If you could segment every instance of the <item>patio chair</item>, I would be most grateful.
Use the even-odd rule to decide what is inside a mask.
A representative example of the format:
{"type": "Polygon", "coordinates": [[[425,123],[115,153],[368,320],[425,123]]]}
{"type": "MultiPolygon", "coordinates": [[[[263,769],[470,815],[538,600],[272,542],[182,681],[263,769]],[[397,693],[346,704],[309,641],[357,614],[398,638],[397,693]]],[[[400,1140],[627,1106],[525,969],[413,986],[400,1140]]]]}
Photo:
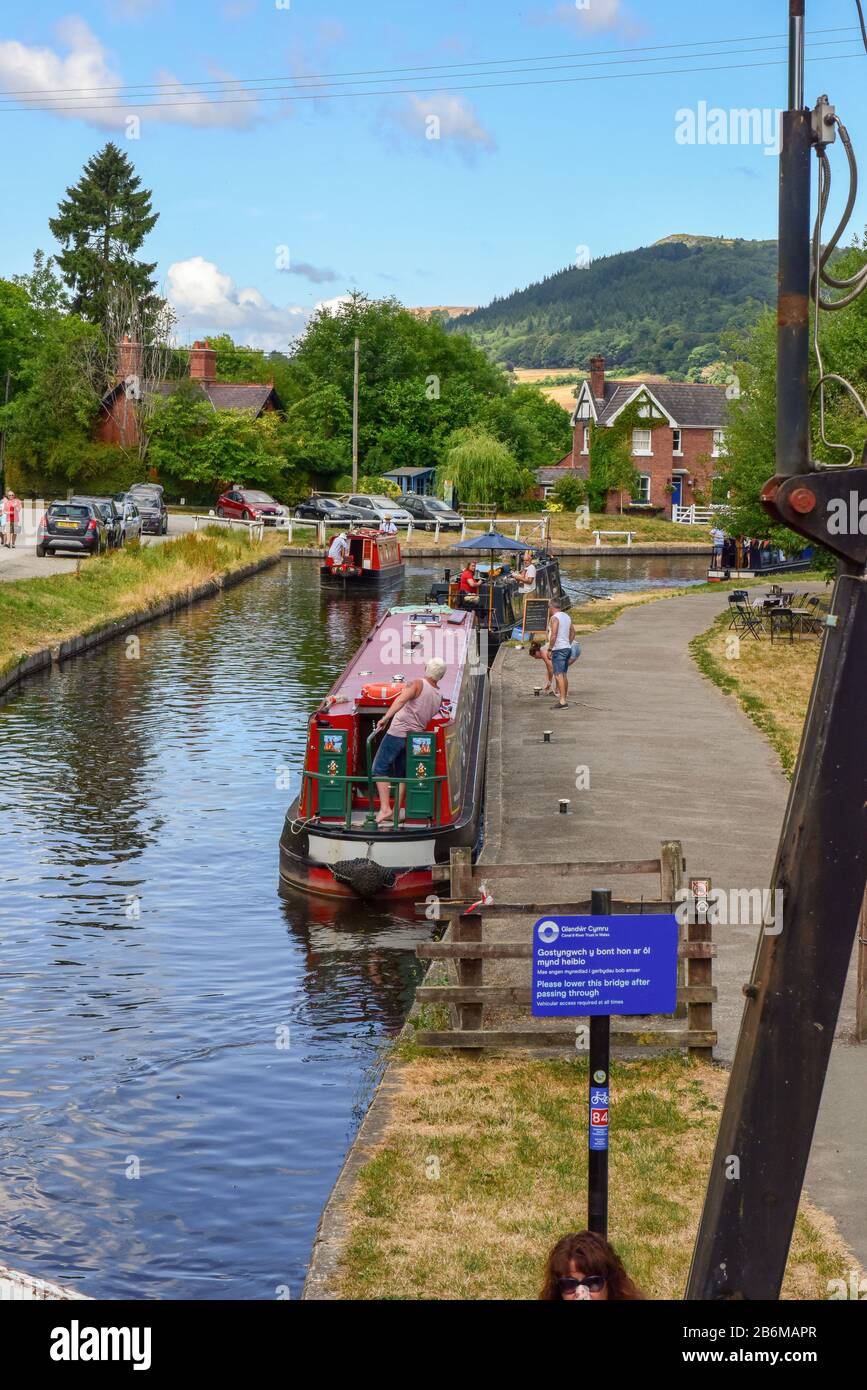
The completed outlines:
{"type": "Polygon", "coordinates": [[[738,602],[732,605],[732,619],[729,626],[734,629],[737,633],[750,634],[757,640],[762,640],[762,621],[761,614],[748,603],[738,602]]]}

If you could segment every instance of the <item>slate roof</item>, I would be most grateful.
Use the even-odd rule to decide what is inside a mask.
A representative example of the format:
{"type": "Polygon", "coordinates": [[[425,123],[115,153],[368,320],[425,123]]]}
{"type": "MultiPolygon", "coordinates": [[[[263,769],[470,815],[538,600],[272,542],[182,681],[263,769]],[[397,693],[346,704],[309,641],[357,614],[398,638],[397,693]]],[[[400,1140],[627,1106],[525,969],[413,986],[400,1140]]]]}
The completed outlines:
{"type": "MultiPolygon", "coordinates": [[[[668,413],[679,427],[723,428],[726,424],[727,406],[725,391],[723,387],[691,383],[648,383],[646,389],[668,413]]],[[[626,403],[639,387],[640,383],[609,383],[615,388],[610,395],[607,389],[604,407],[599,416],[600,423],[608,423],[615,413],[626,403]]]]}
{"type": "MultiPolygon", "coordinates": [[[[273,386],[268,384],[242,384],[215,382],[195,382],[196,386],[210,401],[216,410],[248,410],[257,418],[270,400],[278,408],[280,403],[273,386]]],[[[180,381],[170,380],[158,383],[143,381],[143,389],[146,394],[171,395],[180,386],[180,381]]],[[[108,406],[124,389],[124,383],[120,382],[103,396],[103,405],[108,406]]]]}
{"type": "Polygon", "coordinates": [[[541,484],[555,483],[562,479],[566,471],[581,479],[586,479],[586,469],[571,467],[572,453],[566,455],[558,464],[535,469],[536,480],[541,484]]]}

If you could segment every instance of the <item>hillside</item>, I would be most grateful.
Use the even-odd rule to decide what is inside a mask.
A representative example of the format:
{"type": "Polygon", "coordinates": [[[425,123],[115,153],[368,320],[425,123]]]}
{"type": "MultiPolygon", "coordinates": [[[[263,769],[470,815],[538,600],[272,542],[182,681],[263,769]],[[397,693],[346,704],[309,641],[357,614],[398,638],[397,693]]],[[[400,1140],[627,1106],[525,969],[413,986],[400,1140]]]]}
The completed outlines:
{"type": "Polygon", "coordinates": [[[570,267],[449,322],[449,330],[468,332],[495,360],[526,368],[585,368],[591,354],[603,353],[612,369],[637,373],[651,372],[674,376],[696,375],[701,368],[720,358],[722,335],[750,327],[762,308],[774,302],[776,291],[776,242],[733,240],[676,234],[651,246],[594,260],[585,268],[570,267]]]}

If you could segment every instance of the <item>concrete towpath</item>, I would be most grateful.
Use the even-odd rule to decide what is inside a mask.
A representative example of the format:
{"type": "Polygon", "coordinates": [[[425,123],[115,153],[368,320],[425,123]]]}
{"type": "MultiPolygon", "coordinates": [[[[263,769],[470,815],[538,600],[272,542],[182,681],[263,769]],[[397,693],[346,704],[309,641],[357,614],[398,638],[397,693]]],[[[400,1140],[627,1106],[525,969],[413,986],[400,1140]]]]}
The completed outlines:
{"type": "MultiPolygon", "coordinates": [[[[576,880],[545,882],[544,861],[653,859],[662,840],[682,840],[689,877],[710,877],[716,889],[767,889],[789,788],[773,750],[737,704],[699,673],[687,648],[691,639],[708,628],[727,600],[721,593],[662,599],[626,610],[611,626],[580,638],[584,653],[571,669],[569,707],[559,711],[550,697],[534,697],[533,688],[544,680],[544,669],[523,650],[512,648],[500,653],[492,684],[485,846],[480,865],[488,868],[496,899],[496,863],[527,863],[520,890],[526,900],[574,897],[576,880]],[[559,797],[571,799],[570,815],[559,814],[559,797]],[[545,728],[553,731],[550,747],[541,738],[545,728]],[[590,785],[577,790],[576,777],[590,785]]],[[[867,1207],[861,1199],[863,1155],[867,1149],[867,1047],[851,1043],[854,1015],[854,960],[836,1036],[807,1177],[807,1187],[833,1217],[862,1265],[867,1269],[867,1207]]],[[[719,998],[713,1014],[720,1041],[714,1055],[728,1063],[733,1054],[758,935],[756,926],[719,926],[713,931],[719,954],[713,970],[719,998]]],[[[580,887],[609,887],[624,898],[658,897],[658,881],[626,876],[580,887]]],[[[514,879],[500,894],[514,897],[514,879]]]]}

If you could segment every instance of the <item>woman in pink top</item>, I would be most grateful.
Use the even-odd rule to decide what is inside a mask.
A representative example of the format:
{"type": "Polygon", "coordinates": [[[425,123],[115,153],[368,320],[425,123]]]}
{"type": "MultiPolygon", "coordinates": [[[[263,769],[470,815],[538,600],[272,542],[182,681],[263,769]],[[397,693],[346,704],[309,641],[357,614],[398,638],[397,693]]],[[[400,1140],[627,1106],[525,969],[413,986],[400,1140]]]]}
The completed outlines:
{"type": "MultiPolygon", "coordinates": [[[[411,682],[400,694],[376,726],[378,731],[392,730],[383,734],[373,765],[372,774],[381,778],[388,773],[398,777],[405,777],[406,757],[406,735],[412,732],[424,732],[439,710],[443,699],[437,685],[446,672],[446,665],[439,657],[427,662],[424,678],[411,682]]],[[[380,802],[380,810],[376,818],[377,824],[382,825],[391,821],[393,816],[389,780],[378,780],[377,786],[380,802]]],[[[400,787],[400,803],[404,801],[405,787],[400,787]]]]}

